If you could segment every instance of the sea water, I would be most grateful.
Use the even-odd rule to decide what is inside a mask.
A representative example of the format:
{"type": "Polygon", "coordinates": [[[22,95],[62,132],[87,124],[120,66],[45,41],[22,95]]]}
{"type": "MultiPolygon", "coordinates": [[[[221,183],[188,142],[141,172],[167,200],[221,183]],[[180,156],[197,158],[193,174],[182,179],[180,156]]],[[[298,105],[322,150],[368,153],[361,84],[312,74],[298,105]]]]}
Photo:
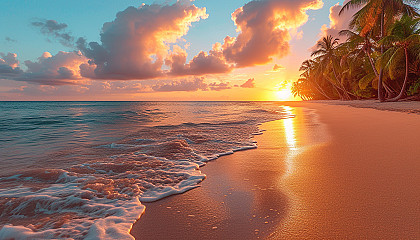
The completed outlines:
{"type": "Polygon", "coordinates": [[[133,223],[138,219],[145,209],[141,202],[155,201],[167,196],[184,192],[198,186],[206,177],[199,170],[207,162],[235,151],[256,148],[257,144],[251,136],[262,133],[258,128],[259,124],[268,121],[292,117],[279,104],[272,102],[0,102],[0,239],[14,238],[19,239],[54,239],[58,238],[81,239],[131,239],[129,232],[133,223]]]}

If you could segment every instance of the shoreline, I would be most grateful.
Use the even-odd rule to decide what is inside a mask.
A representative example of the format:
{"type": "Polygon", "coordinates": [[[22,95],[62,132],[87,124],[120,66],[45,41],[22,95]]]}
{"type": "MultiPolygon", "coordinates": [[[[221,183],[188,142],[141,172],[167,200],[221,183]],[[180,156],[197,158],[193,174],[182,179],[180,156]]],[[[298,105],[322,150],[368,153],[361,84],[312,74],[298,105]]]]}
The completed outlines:
{"type": "MultiPolygon", "coordinates": [[[[347,106],[355,108],[368,108],[385,111],[389,111],[402,112],[407,113],[420,114],[420,101],[410,101],[388,102],[379,102],[379,100],[350,100],[346,101],[338,100],[312,100],[308,101],[301,101],[304,103],[317,103],[330,105],[334,105],[347,106]]],[[[285,105],[295,105],[296,102],[291,101],[289,102],[285,102],[285,105]]]]}
{"type": "MultiPolygon", "coordinates": [[[[414,156],[420,156],[420,150],[412,149],[415,144],[420,139],[411,128],[420,127],[420,117],[416,114],[410,114],[307,102],[288,102],[283,104],[294,108],[298,111],[303,107],[316,110],[322,122],[326,124],[331,135],[331,140],[302,152],[295,156],[296,171],[285,178],[287,167],[286,159],[274,154],[268,146],[274,142],[271,135],[276,133],[275,128],[269,124],[277,124],[283,120],[265,123],[261,127],[266,130],[263,135],[254,136],[260,146],[254,150],[243,151],[209,162],[202,170],[208,177],[199,188],[152,203],[146,203],[146,212],[133,226],[131,233],[137,239],[176,239],[182,237],[186,239],[229,237],[252,239],[263,236],[275,239],[303,237],[324,237],[328,238],[353,237],[411,237],[420,236],[420,230],[416,230],[416,223],[420,222],[419,210],[415,208],[416,200],[420,195],[415,183],[419,178],[419,165],[414,156]],[[386,138],[399,139],[401,135],[407,144],[388,144],[386,138]],[[367,128],[364,119],[378,119],[382,122],[373,121],[367,128]],[[406,159],[407,166],[399,164],[396,159],[406,159]],[[397,130],[391,128],[396,122],[402,126],[397,130]],[[254,215],[265,222],[253,221],[254,215]],[[391,135],[383,134],[384,130],[391,130],[391,135]],[[358,137],[367,138],[366,142],[357,140],[358,137]],[[266,161],[263,166],[255,158],[266,161]],[[383,144],[387,144],[387,148],[383,149],[383,144]]],[[[304,141],[304,135],[311,135],[302,122],[295,125],[296,142],[304,141]]],[[[283,148],[283,156],[287,156],[287,139],[283,139],[277,150],[283,148]]]]}
{"type": "MultiPolygon", "coordinates": [[[[289,174],[291,166],[288,161],[311,144],[319,143],[321,136],[307,136],[301,129],[293,128],[293,122],[300,121],[300,126],[305,122],[310,121],[315,124],[312,128],[320,128],[313,110],[296,109],[298,117],[277,120],[264,123],[259,127],[265,134],[254,136],[259,148],[235,152],[234,154],[223,156],[206,164],[200,170],[207,175],[207,179],[200,183],[200,187],[178,195],[173,196],[150,203],[144,203],[146,211],[133,226],[131,233],[137,239],[203,239],[251,239],[268,236],[286,218],[291,202],[289,190],[283,185],[279,184],[279,180],[289,174]],[[300,143],[295,142],[295,138],[300,138],[300,143]],[[264,159],[264,165],[259,161],[264,159]],[[158,231],[164,227],[165,231],[158,231]]],[[[289,115],[292,110],[288,106],[289,115]]]]}

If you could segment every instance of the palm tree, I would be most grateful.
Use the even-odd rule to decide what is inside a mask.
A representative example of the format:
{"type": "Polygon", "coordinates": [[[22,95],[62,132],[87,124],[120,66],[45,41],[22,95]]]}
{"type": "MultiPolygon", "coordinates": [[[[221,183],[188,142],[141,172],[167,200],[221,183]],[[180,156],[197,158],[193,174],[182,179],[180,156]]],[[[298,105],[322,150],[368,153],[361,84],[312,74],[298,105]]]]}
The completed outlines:
{"type": "Polygon", "coordinates": [[[359,35],[361,34],[354,31],[348,30],[341,30],[339,33],[340,36],[344,36],[342,35],[348,36],[346,42],[341,45],[347,47],[352,50],[348,53],[350,54],[354,54],[359,55],[360,53],[364,53],[367,57],[372,68],[372,69],[377,77],[379,77],[379,73],[378,73],[371,55],[375,46],[375,44],[373,40],[370,36],[370,34],[366,34],[365,36],[359,35]]]}
{"type": "MultiPolygon", "coordinates": [[[[362,36],[375,29],[375,26],[380,26],[380,38],[383,38],[385,33],[385,25],[390,26],[395,16],[405,13],[410,16],[419,16],[415,8],[405,3],[405,2],[409,2],[417,4],[420,3],[420,0],[412,0],[408,1],[400,0],[351,0],[342,7],[339,13],[339,15],[350,8],[362,8],[354,15],[350,25],[351,28],[359,28],[362,36]]],[[[383,90],[383,68],[380,69],[378,84],[378,97],[381,102],[384,101],[383,90]]],[[[382,44],[381,49],[381,55],[385,52],[382,44]]]]}
{"type": "MultiPolygon", "coordinates": [[[[338,59],[335,53],[336,48],[338,45],[338,40],[336,37],[335,39],[330,35],[322,38],[322,40],[318,42],[316,50],[312,52],[311,57],[315,57],[315,60],[319,62],[323,66],[328,68],[330,66],[334,75],[335,79],[335,84],[334,81],[329,80],[335,89],[339,89],[343,92],[342,94],[337,90],[337,92],[342,100],[347,100],[351,99],[347,91],[338,77],[335,69],[335,65],[337,65],[338,59]]],[[[328,79],[328,76],[325,77],[328,79]]]]}
{"type": "Polygon", "coordinates": [[[300,83],[304,81],[308,82],[311,86],[317,90],[317,92],[318,92],[327,99],[332,99],[323,89],[316,80],[318,79],[312,73],[313,69],[314,70],[316,62],[312,60],[305,60],[302,64],[299,70],[300,71],[304,71],[300,76],[302,77],[299,79],[300,83]]]}
{"type": "Polygon", "coordinates": [[[313,90],[309,84],[309,80],[308,82],[307,79],[303,78],[300,78],[300,79],[292,84],[291,91],[294,97],[298,96],[304,100],[311,100],[315,98],[317,98],[316,97],[313,90]]]}
{"type": "Polygon", "coordinates": [[[391,46],[381,57],[381,66],[384,65],[384,68],[387,68],[391,77],[391,78],[395,76],[395,72],[400,62],[405,61],[405,71],[403,83],[399,95],[387,101],[397,101],[401,99],[404,95],[406,91],[409,71],[409,52],[416,52],[416,56],[419,54],[420,34],[419,24],[420,22],[420,18],[415,19],[405,14],[401,19],[395,22],[392,26],[390,30],[390,34],[379,41],[380,44],[384,46],[391,46]]]}
{"type": "MultiPolygon", "coordinates": [[[[375,62],[372,54],[376,55],[374,51],[378,45],[374,40],[372,36],[372,31],[362,36],[360,32],[356,31],[346,30],[341,30],[339,33],[340,36],[347,36],[347,39],[345,43],[341,44],[340,48],[348,48],[348,53],[343,57],[347,58],[352,55],[355,61],[360,61],[361,57],[361,54],[365,54],[367,58],[372,69],[372,72],[369,71],[359,82],[363,90],[366,86],[366,84],[379,79],[379,74],[375,66],[375,62]]],[[[386,92],[387,96],[391,96],[395,95],[395,91],[383,80],[383,86],[386,92]]]]}

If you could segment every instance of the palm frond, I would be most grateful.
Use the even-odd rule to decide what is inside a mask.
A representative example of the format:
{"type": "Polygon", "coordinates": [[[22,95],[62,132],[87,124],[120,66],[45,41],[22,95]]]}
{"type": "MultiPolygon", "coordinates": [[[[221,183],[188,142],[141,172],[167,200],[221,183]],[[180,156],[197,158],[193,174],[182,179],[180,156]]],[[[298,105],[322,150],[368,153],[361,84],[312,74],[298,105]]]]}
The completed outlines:
{"type": "Polygon", "coordinates": [[[316,50],[311,53],[311,57],[319,57],[317,56],[322,55],[326,53],[327,52],[323,49],[320,49],[316,50]]]}
{"type": "Polygon", "coordinates": [[[367,3],[370,0],[352,0],[350,1],[345,4],[344,5],[341,9],[339,13],[340,16],[344,11],[349,9],[352,8],[357,8],[367,3]]]}
{"type": "Polygon", "coordinates": [[[399,48],[395,50],[391,56],[385,67],[386,68],[388,69],[391,79],[395,79],[397,75],[397,70],[401,65],[404,66],[405,64],[404,50],[403,48],[399,48]]]}
{"type": "Polygon", "coordinates": [[[367,88],[372,81],[376,78],[376,76],[373,72],[371,73],[370,73],[366,75],[362,78],[359,80],[358,84],[360,88],[361,89],[363,90],[367,88]]]}
{"type": "Polygon", "coordinates": [[[379,41],[377,42],[380,44],[386,46],[390,46],[394,43],[400,41],[401,39],[394,35],[389,35],[391,36],[387,36],[383,38],[379,41]]]}
{"type": "Polygon", "coordinates": [[[410,45],[420,44],[420,35],[418,34],[414,34],[405,39],[405,43],[406,42],[410,45]]]}
{"type": "Polygon", "coordinates": [[[355,37],[359,36],[359,34],[350,30],[342,30],[339,32],[339,36],[347,36],[348,38],[355,37]]]}

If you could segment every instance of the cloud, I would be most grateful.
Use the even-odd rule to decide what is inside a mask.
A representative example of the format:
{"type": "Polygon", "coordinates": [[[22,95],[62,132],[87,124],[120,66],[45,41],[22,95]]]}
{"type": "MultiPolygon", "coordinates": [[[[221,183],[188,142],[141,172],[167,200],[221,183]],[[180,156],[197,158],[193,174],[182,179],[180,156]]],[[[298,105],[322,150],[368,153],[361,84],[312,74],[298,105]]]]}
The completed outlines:
{"type": "Polygon", "coordinates": [[[118,13],[116,19],[103,25],[100,43],[94,42],[87,43],[86,39],[80,38],[77,42],[77,46],[86,56],[92,60],[88,65],[81,66],[82,75],[89,78],[104,79],[120,79],[124,80],[137,79],[151,79],[167,75],[172,76],[184,76],[226,73],[230,72],[236,67],[245,67],[268,63],[275,57],[283,57],[289,53],[290,32],[295,35],[297,34],[296,28],[304,24],[308,18],[305,10],[321,8],[322,0],[301,0],[297,2],[293,0],[280,1],[276,0],[264,0],[262,1],[252,1],[237,10],[231,15],[239,33],[236,38],[227,36],[222,43],[215,43],[209,52],[201,51],[188,62],[186,50],[174,44],[188,32],[191,23],[207,18],[206,8],[198,8],[187,1],[180,1],[172,5],[161,6],[156,4],[148,5],[143,5],[139,8],[130,7],[123,11],[118,13]],[[162,70],[164,65],[168,66],[169,70],[162,70]]]}
{"type": "Polygon", "coordinates": [[[40,28],[40,32],[45,35],[54,37],[54,38],[58,39],[59,42],[65,46],[70,47],[72,47],[74,43],[74,37],[70,35],[72,34],[70,33],[65,31],[68,26],[67,24],[63,23],[58,23],[57,21],[53,20],[41,20],[32,22],[31,23],[32,26],[40,28]]]}
{"type": "Polygon", "coordinates": [[[192,80],[188,79],[176,80],[169,83],[159,84],[152,85],[151,88],[153,91],[160,92],[189,91],[187,92],[195,91],[219,91],[229,89],[233,88],[232,87],[229,82],[218,82],[206,83],[204,77],[194,77],[192,80]]]}
{"type": "Polygon", "coordinates": [[[224,82],[216,83],[218,82],[215,82],[211,83],[207,86],[211,89],[209,90],[215,91],[219,91],[229,89],[233,88],[230,85],[230,83],[222,83],[224,82]]]}
{"type": "MultiPolygon", "coordinates": [[[[323,4],[321,0],[301,0],[297,2],[294,0],[281,1],[275,0],[265,0],[261,1],[253,1],[238,9],[232,14],[232,18],[236,26],[239,33],[237,38],[227,36],[222,43],[215,43],[209,52],[200,51],[191,61],[187,63],[187,55],[186,51],[177,45],[173,46],[173,50],[164,60],[165,65],[170,67],[166,74],[174,76],[201,75],[209,74],[226,73],[232,71],[235,67],[238,68],[263,64],[270,62],[273,57],[281,57],[286,56],[289,52],[289,46],[290,34],[299,35],[296,29],[307,21],[308,17],[306,13],[308,9],[319,9],[323,4]]],[[[98,48],[98,46],[92,46],[92,48],[98,48]]],[[[100,55],[104,56],[103,50],[100,55]]],[[[163,66],[159,63],[159,67],[163,66]]],[[[155,69],[157,73],[159,69],[155,69]]]]}
{"type": "MultiPolygon", "coordinates": [[[[93,75],[87,77],[103,79],[120,79],[124,80],[135,79],[152,79],[163,75],[162,66],[169,53],[170,46],[178,41],[183,36],[187,33],[192,23],[208,17],[205,8],[199,8],[186,1],[179,1],[174,4],[161,6],[156,4],[149,5],[143,4],[140,8],[130,7],[118,13],[114,21],[105,23],[102,28],[101,39],[101,43],[93,42],[87,43],[85,39],[80,38],[77,42],[77,46],[87,57],[91,59],[90,66],[94,67],[93,75]]],[[[170,58],[171,64],[176,64],[185,57],[179,54],[170,58]]],[[[199,71],[201,67],[197,66],[190,71],[199,71]]]]}
{"type": "Polygon", "coordinates": [[[226,73],[232,71],[233,67],[227,63],[224,58],[220,43],[213,44],[213,49],[208,52],[200,51],[187,65],[186,62],[187,54],[185,50],[181,49],[179,46],[175,45],[172,52],[165,61],[165,64],[170,67],[169,75],[181,76],[192,75],[200,75],[209,74],[226,73]]]}
{"type": "Polygon", "coordinates": [[[254,0],[237,9],[232,15],[232,19],[237,27],[238,35],[236,38],[228,36],[224,39],[223,48],[223,53],[228,62],[236,63],[236,67],[244,67],[265,64],[271,61],[273,57],[285,57],[289,52],[290,47],[288,42],[291,38],[289,31],[302,25],[308,21],[307,9],[320,9],[324,3],[320,0],[285,0],[281,1],[277,0],[254,0]]]}
{"type": "Polygon", "coordinates": [[[52,34],[65,29],[66,27],[67,29],[67,24],[63,23],[58,23],[57,21],[53,20],[41,20],[43,21],[39,21],[31,22],[32,25],[41,28],[41,32],[47,34],[52,34]]]}
{"type": "MultiPolygon", "coordinates": [[[[30,84],[16,85],[4,91],[0,91],[0,97],[10,95],[8,96],[18,97],[29,96],[43,99],[47,99],[52,96],[64,99],[63,97],[71,97],[74,99],[75,96],[80,97],[89,97],[94,96],[105,99],[110,96],[118,95],[123,96],[127,94],[133,95],[139,93],[149,93],[154,91],[148,85],[144,85],[138,81],[88,81],[78,85],[48,85],[30,84]]],[[[24,82],[14,82],[19,84],[24,82]]]]}
{"type": "Polygon", "coordinates": [[[18,59],[17,58],[17,54],[13,53],[3,54],[5,53],[0,53],[0,79],[7,79],[16,76],[20,75],[23,71],[18,67],[19,63],[18,59]]]}
{"type": "Polygon", "coordinates": [[[17,58],[17,54],[13,53],[3,54],[5,53],[0,53],[1,58],[0,59],[0,64],[2,63],[11,67],[14,68],[18,67],[19,63],[18,59],[17,58]]]}
{"type": "Polygon", "coordinates": [[[277,72],[283,69],[286,69],[282,66],[277,64],[276,63],[273,67],[272,71],[275,72],[277,72]]]}
{"type": "Polygon", "coordinates": [[[82,79],[80,72],[79,66],[84,63],[88,61],[80,52],[67,52],[59,51],[56,55],[52,55],[48,52],[44,52],[42,56],[36,61],[24,61],[27,69],[24,74],[16,79],[21,81],[34,82],[40,84],[48,85],[52,85],[75,84],[73,80],[78,80],[82,79]]]}
{"type": "Polygon", "coordinates": [[[86,64],[88,60],[79,52],[65,52],[61,51],[53,56],[48,52],[44,52],[42,56],[37,59],[37,61],[25,61],[24,63],[27,69],[25,72],[19,68],[19,62],[17,59],[17,55],[13,53],[4,54],[0,54],[0,78],[19,81],[24,81],[44,85],[63,85],[76,84],[76,82],[82,79],[79,65],[86,64]]]}
{"type": "Polygon", "coordinates": [[[254,78],[251,78],[247,80],[244,84],[240,85],[240,87],[245,88],[255,88],[255,83],[254,78]]]}
{"type": "Polygon", "coordinates": [[[15,43],[18,41],[16,40],[6,36],[5,39],[6,41],[11,43],[15,43]]]}
{"type": "Polygon", "coordinates": [[[164,92],[183,91],[196,91],[201,90],[205,91],[208,90],[208,84],[204,82],[204,78],[197,77],[192,80],[193,81],[188,80],[174,81],[170,83],[151,86],[153,90],[159,92],[164,92]]]}
{"type": "MultiPolygon", "coordinates": [[[[170,5],[144,4],[139,7],[129,7],[117,13],[114,20],[103,24],[99,42],[89,42],[81,37],[75,42],[73,36],[69,33],[67,24],[51,20],[32,21],[31,25],[38,28],[46,36],[57,38],[63,45],[75,45],[80,52],[60,52],[53,56],[47,52],[35,61],[24,61],[25,71],[20,70],[16,56],[2,56],[0,63],[0,77],[13,80],[24,81],[41,85],[67,85],[82,84],[82,80],[137,80],[166,79],[166,83],[147,86],[149,91],[175,91],[220,90],[232,88],[229,83],[218,82],[206,83],[202,77],[196,77],[192,80],[178,80],[168,83],[169,77],[198,76],[231,72],[233,69],[269,63],[273,58],[286,56],[289,52],[289,42],[292,36],[298,37],[300,33],[298,28],[304,24],[308,18],[306,11],[310,9],[319,9],[322,5],[322,0],[253,0],[231,14],[238,33],[237,37],[226,36],[221,43],[215,43],[210,51],[201,51],[189,61],[186,50],[189,45],[183,38],[189,30],[192,24],[208,17],[206,9],[197,7],[188,0],[183,0],[170,5]],[[11,64],[13,57],[17,62],[11,64]]],[[[240,87],[255,87],[254,80],[250,79],[240,87]]],[[[280,65],[275,65],[273,71],[281,69],[280,65]]],[[[132,87],[140,89],[138,85],[132,87]]]]}
{"type": "MultiPolygon", "coordinates": [[[[322,37],[330,35],[334,37],[339,39],[339,42],[344,42],[347,38],[344,36],[339,36],[339,32],[342,30],[346,30],[349,29],[349,24],[353,16],[359,9],[360,8],[350,8],[342,13],[340,16],[339,13],[342,7],[343,6],[338,3],[336,4],[330,8],[330,13],[329,15],[330,23],[328,28],[325,24],[321,27],[321,35],[322,37]]],[[[343,5],[347,3],[349,0],[345,0],[347,1],[344,1],[343,5]]]]}

